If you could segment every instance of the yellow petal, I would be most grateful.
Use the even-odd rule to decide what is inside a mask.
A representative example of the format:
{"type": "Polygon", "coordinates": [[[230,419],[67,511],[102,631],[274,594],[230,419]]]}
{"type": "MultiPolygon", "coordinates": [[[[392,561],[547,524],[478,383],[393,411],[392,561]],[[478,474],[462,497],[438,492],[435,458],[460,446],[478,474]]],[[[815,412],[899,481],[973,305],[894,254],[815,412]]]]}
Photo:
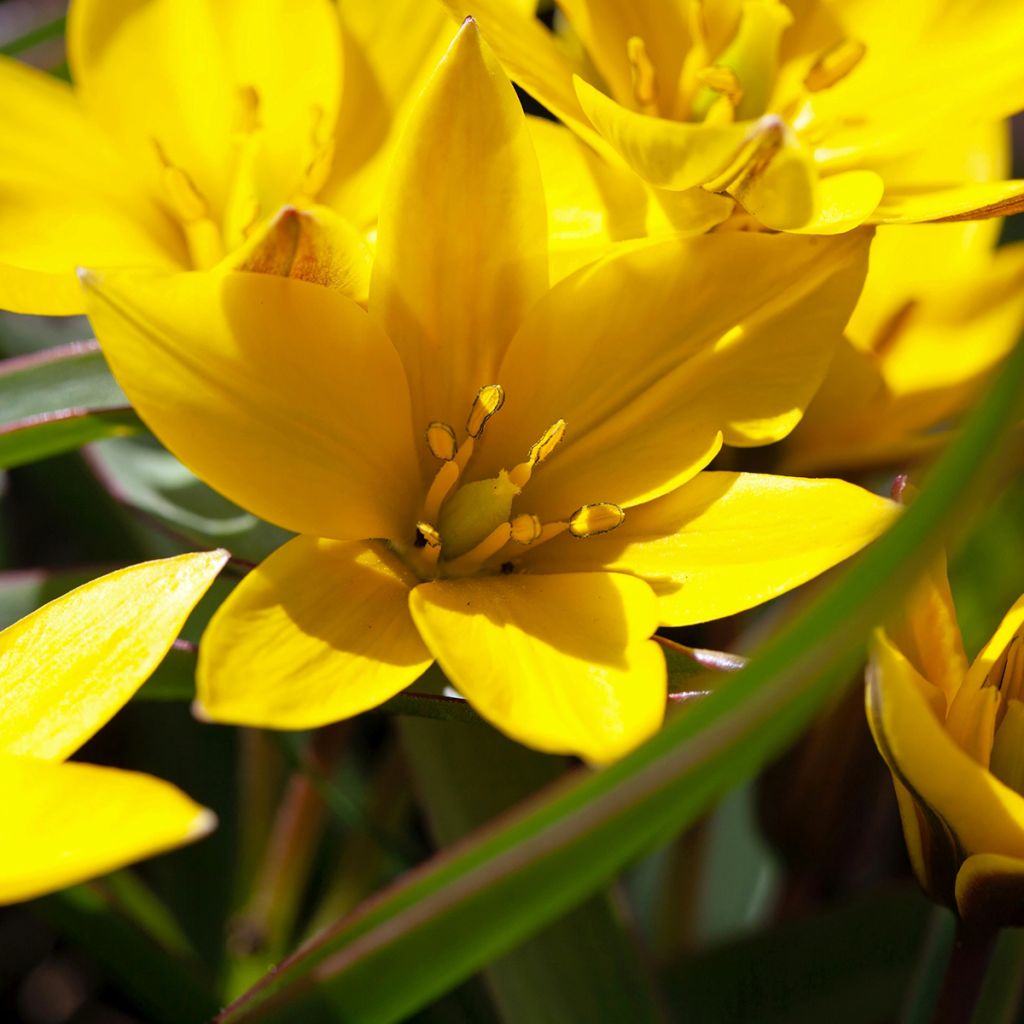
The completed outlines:
{"type": "Polygon", "coordinates": [[[64,759],[93,735],[128,701],[160,663],[193,608],[227,560],[227,552],[212,551],[134,565],[92,581],[42,607],[0,633],[0,753],[50,760],[64,759]]]}
{"type": "Polygon", "coordinates": [[[81,0],[71,8],[68,32],[69,57],[76,85],[88,109],[148,167],[155,183],[161,167],[154,140],[169,162],[185,171],[217,219],[227,211],[237,161],[240,127],[250,106],[252,129],[259,131],[259,154],[251,183],[267,214],[288,199],[302,180],[319,146],[313,135],[335,121],[340,85],[340,40],[336,14],[329,0],[273,0],[255,5],[242,0],[151,0],[143,5],[133,0],[81,0]]]}
{"type": "Polygon", "coordinates": [[[566,438],[554,456],[531,481],[523,500],[542,518],[567,516],[584,503],[607,500],[626,507],[671,491],[709,462],[721,442],[748,447],[778,440],[794,427],[821,379],[863,278],[867,238],[847,235],[837,239],[733,233],[653,244],[607,258],[558,284],[537,307],[511,344],[499,375],[508,399],[480,457],[481,477],[522,460],[524,440],[538,438],[553,421],[566,420],[566,438]]]}
{"type": "Polygon", "coordinates": [[[336,291],[295,280],[253,273],[135,274],[88,274],[90,318],[115,376],[149,426],[190,469],[240,505],[291,530],[344,539],[402,535],[416,519],[419,482],[405,380],[399,359],[385,336],[360,307],[336,291]]]}
{"type": "Polygon", "coordinates": [[[1004,785],[956,744],[927,702],[923,692],[929,685],[883,634],[878,637],[868,675],[868,717],[878,747],[894,775],[912,792],[919,804],[931,810],[947,826],[964,853],[995,853],[1024,858],[1024,797],[1004,785]]]}
{"type": "Polygon", "coordinates": [[[950,187],[934,187],[928,190],[910,193],[888,190],[871,219],[871,223],[888,224],[904,224],[981,219],[1008,216],[1024,210],[1024,181],[1003,181],[999,182],[973,183],[950,187]]]}
{"type": "Polygon", "coordinates": [[[0,756],[0,799],[4,808],[5,841],[0,845],[0,904],[29,899],[102,874],[127,864],[195,840],[209,833],[217,822],[212,813],[200,807],[172,785],[147,775],[77,763],[56,764],[31,758],[0,756]]]}
{"type": "Polygon", "coordinates": [[[580,78],[575,78],[575,86],[580,103],[594,127],[635,172],[652,185],[673,190],[681,190],[704,184],[722,173],[734,159],[746,140],[751,127],[749,123],[721,125],[683,123],[646,115],[625,108],[580,78]]]}
{"type": "Polygon", "coordinates": [[[668,116],[675,104],[677,86],[683,61],[689,47],[686,4],[677,0],[632,0],[628,4],[617,0],[559,0],[559,4],[615,98],[626,106],[639,105],[645,97],[637,97],[629,52],[630,39],[641,40],[653,72],[653,80],[650,90],[653,94],[652,105],[668,116]]]}
{"type": "Polygon", "coordinates": [[[1024,628],[1024,595],[1008,611],[990,640],[979,653],[971,665],[963,684],[965,689],[976,689],[981,687],[993,664],[997,661],[1009,644],[1024,628]]]}
{"type": "Polygon", "coordinates": [[[449,44],[454,27],[440,4],[409,0],[390,0],[386,5],[370,0],[348,0],[337,9],[343,32],[345,54],[342,102],[334,132],[338,144],[327,181],[320,193],[320,201],[340,211],[361,229],[371,229],[376,223],[383,186],[391,159],[412,105],[449,44]]]}
{"type": "Polygon", "coordinates": [[[334,289],[365,306],[368,296],[372,252],[366,238],[347,221],[326,207],[318,206],[299,208],[288,206],[254,232],[245,244],[224,260],[223,268],[291,277],[334,289]]]}
{"type": "Polygon", "coordinates": [[[826,234],[835,234],[851,230],[871,219],[882,198],[884,190],[884,180],[874,171],[862,170],[839,173],[818,180],[813,191],[814,208],[811,219],[797,228],[790,228],[801,233],[826,234]]]}
{"type": "Polygon", "coordinates": [[[1024,926],[1024,858],[982,853],[968,857],[963,863],[956,877],[955,892],[957,910],[966,924],[979,930],[1024,926]]]}
{"type": "Polygon", "coordinates": [[[573,74],[585,74],[582,62],[573,59],[566,47],[560,45],[552,34],[534,17],[528,17],[505,0],[441,0],[459,23],[469,16],[476,21],[487,43],[512,79],[600,153],[613,152],[594,130],[579,104],[573,84],[573,74]]]}
{"type": "Polygon", "coordinates": [[[9,59],[0,57],[0,92],[4,97],[4,128],[0,141],[0,307],[20,312],[66,314],[83,312],[83,299],[73,271],[80,264],[172,267],[185,264],[186,252],[179,231],[146,194],[143,185],[114,150],[102,132],[85,117],[70,87],[53,77],[9,59]]]}
{"type": "Polygon", "coordinates": [[[546,222],[540,173],[520,105],[512,86],[483,43],[473,21],[465,23],[416,106],[396,159],[381,217],[370,299],[371,314],[385,327],[401,355],[408,374],[416,422],[461,422],[478,388],[492,382],[503,351],[524,316],[547,287],[546,222]]]}
{"type": "Polygon", "coordinates": [[[284,729],[312,728],[352,716],[379,704],[412,683],[433,661],[416,632],[408,610],[408,591],[417,582],[382,543],[342,543],[301,536],[284,545],[244,579],[216,613],[202,639],[198,675],[198,712],[211,720],[284,729]]]}
{"type": "Polygon", "coordinates": [[[888,527],[898,513],[896,504],[839,480],[806,480],[747,473],[703,472],[679,489],[650,503],[628,509],[624,523],[614,532],[579,543],[570,538],[556,538],[537,551],[537,563],[550,571],[570,571],[601,566],[634,574],[645,580],[659,596],[659,613],[663,624],[687,625],[734,614],[792,589],[855,553],[888,527]]]}
{"type": "Polygon", "coordinates": [[[439,581],[419,585],[409,597],[413,617],[425,641],[451,681],[481,715],[513,739],[548,753],[575,753],[594,763],[608,762],[624,754],[660,727],[666,699],[666,671],[660,650],[649,639],[656,626],[656,604],[651,590],[639,580],[607,572],[564,575],[516,575],[439,581]]]}

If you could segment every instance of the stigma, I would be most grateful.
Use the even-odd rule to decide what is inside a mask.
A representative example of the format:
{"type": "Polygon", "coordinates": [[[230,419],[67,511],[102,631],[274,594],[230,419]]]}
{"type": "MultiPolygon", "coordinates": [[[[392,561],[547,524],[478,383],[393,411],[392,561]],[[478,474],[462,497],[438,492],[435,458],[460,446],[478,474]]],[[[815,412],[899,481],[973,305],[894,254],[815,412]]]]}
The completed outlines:
{"type": "Polygon", "coordinates": [[[428,424],[423,438],[430,453],[440,464],[427,490],[416,528],[412,549],[397,548],[423,578],[458,577],[488,573],[517,572],[521,556],[562,533],[580,539],[609,532],[622,524],[625,514],[619,506],[609,502],[594,502],[569,511],[563,519],[545,522],[531,512],[516,508],[535,472],[552,459],[566,435],[567,423],[559,418],[531,443],[522,461],[483,479],[466,480],[474,454],[484,441],[485,429],[505,404],[505,392],[498,383],[481,386],[470,407],[461,438],[453,425],[436,420],[428,424]]]}

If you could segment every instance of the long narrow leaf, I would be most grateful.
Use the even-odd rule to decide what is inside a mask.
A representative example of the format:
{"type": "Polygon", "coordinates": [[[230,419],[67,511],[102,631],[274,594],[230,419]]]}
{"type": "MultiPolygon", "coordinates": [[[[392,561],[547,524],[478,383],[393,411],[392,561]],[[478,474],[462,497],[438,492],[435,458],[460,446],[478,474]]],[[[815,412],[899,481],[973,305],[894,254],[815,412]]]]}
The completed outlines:
{"type": "Polygon", "coordinates": [[[750,776],[799,732],[823,701],[838,690],[855,668],[870,629],[893,609],[924,567],[986,497],[1001,442],[1021,412],[1024,395],[1024,345],[1019,345],[911,508],[887,534],[857,558],[815,604],[765,645],[751,663],[674,717],[657,736],[622,761],[598,773],[582,772],[494,826],[433,860],[309,943],[221,1015],[222,1024],[259,1020],[341,1020],[354,1024],[400,1020],[583,900],[631,860],[691,822],[729,787],[750,776]]]}

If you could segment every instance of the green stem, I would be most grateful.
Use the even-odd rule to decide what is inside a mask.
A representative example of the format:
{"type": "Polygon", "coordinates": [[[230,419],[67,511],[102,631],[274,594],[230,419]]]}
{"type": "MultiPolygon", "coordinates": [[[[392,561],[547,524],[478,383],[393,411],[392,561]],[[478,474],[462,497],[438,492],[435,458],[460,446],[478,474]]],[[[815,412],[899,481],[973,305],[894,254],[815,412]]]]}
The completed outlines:
{"type": "Polygon", "coordinates": [[[956,918],[947,908],[936,907],[933,911],[918,958],[918,962],[911,980],[900,1019],[901,1024],[928,1024],[937,1004],[956,936],[956,918]]]}
{"type": "Polygon", "coordinates": [[[1024,995],[1024,929],[1004,929],[998,936],[973,1019],[971,1024],[1013,1024],[1020,1019],[1024,995]]]}
{"type": "Polygon", "coordinates": [[[0,54],[7,56],[14,56],[52,39],[58,38],[64,33],[66,24],[66,17],[60,17],[50,22],[43,24],[19,37],[0,46],[0,54]]]}
{"type": "Polygon", "coordinates": [[[960,927],[957,933],[931,1024],[970,1024],[973,1017],[987,969],[994,948],[996,931],[972,932],[960,927]]]}

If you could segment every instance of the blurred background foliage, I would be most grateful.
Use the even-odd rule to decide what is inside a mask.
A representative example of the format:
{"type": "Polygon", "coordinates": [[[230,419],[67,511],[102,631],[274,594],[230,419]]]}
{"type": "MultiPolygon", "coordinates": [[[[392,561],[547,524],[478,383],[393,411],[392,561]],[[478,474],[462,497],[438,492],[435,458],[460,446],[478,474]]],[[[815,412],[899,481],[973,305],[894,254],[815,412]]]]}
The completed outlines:
{"type": "MultiPolygon", "coordinates": [[[[188,711],[193,648],[207,618],[247,566],[278,546],[284,535],[214,495],[143,432],[93,349],[70,346],[91,336],[85,320],[0,316],[0,359],[0,388],[5,420],[47,411],[75,362],[75,404],[96,412],[74,430],[26,439],[0,433],[0,452],[14,468],[0,474],[0,625],[6,625],[56,595],[115,566],[202,546],[225,545],[238,557],[194,615],[182,642],[136,700],[81,751],[83,760],[142,769],[173,781],[219,815],[220,829],[208,840],[103,880],[0,912],[0,1020],[30,1024],[179,1024],[207,1019],[221,1003],[243,991],[299,942],[408,869],[563,775],[569,763],[514,746],[484,726],[374,713],[314,734],[274,734],[199,724],[188,711]],[[39,361],[34,352],[69,345],[57,361],[39,361]]],[[[756,781],[739,787],[687,830],[632,866],[615,884],[413,1017],[424,1022],[687,1021],[859,1024],[895,1020],[915,980],[935,919],[908,872],[890,781],[864,724],[860,692],[855,685],[820,714],[809,731],[756,781]]],[[[1002,488],[951,559],[951,575],[969,654],[978,649],[1019,591],[1024,552],[1024,484],[1019,478],[1002,488]]],[[[0,0],[0,48],[64,76],[61,0],[0,0]]],[[[822,590],[817,583],[793,598],[712,626],[670,632],[691,646],[742,651],[822,590]]],[[[1024,238],[1024,217],[1006,225],[1006,237],[1024,238]]],[[[890,476],[859,481],[885,494],[890,476]]]]}

